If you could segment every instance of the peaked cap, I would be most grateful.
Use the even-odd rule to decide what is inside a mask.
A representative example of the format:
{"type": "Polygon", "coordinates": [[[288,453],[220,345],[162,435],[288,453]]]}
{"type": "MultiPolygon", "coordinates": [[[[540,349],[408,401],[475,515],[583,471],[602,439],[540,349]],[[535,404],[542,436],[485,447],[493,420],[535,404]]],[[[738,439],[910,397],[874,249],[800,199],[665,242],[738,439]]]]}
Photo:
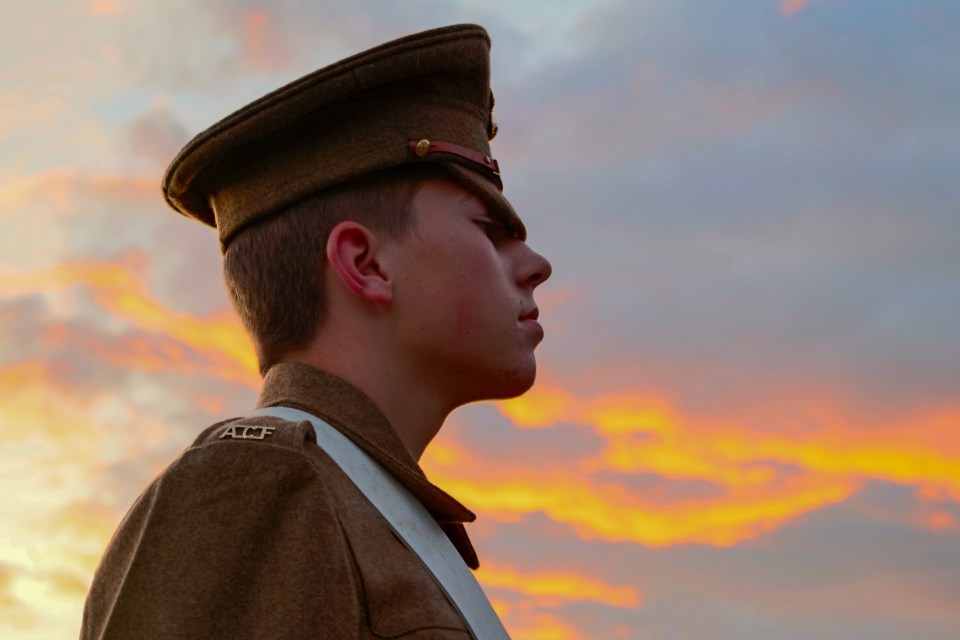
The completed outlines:
{"type": "Polygon", "coordinates": [[[359,53],[301,78],[254,101],[200,133],[183,148],[165,171],[162,188],[167,202],[178,212],[218,229],[222,251],[241,229],[311,194],[379,170],[420,162],[439,162],[452,179],[481,199],[492,213],[518,237],[525,238],[525,227],[502,192],[498,163],[490,157],[489,141],[496,132],[490,86],[490,40],[484,28],[474,25],[455,25],[407,36],[359,53]]]}

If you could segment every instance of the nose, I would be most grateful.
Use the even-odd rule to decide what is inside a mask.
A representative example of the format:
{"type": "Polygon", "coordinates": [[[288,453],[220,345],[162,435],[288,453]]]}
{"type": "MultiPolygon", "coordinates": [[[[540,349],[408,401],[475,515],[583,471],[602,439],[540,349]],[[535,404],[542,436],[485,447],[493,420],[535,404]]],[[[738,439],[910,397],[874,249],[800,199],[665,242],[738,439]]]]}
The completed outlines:
{"type": "Polygon", "coordinates": [[[532,289],[540,285],[550,277],[552,273],[552,265],[546,258],[532,249],[525,243],[521,243],[523,258],[520,262],[521,265],[518,274],[520,283],[525,286],[529,286],[532,289]]]}

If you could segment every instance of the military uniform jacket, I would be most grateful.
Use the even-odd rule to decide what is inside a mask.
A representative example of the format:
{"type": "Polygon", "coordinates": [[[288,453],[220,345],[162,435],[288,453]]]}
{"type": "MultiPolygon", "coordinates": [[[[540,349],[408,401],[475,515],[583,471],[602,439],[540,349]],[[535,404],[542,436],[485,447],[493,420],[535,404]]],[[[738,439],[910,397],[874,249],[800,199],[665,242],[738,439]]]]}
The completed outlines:
{"type": "MultiPolygon", "coordinates": [[[[233,419],[210,427],[143,492],[122,521],[99,565],[84,609],[81,640],[174,639],[312,639],[393,638],[465,640],[470,637],[465,625],[420,559],[405,547],[382,517],[315,441],[312,426],[271,417],[233,419]]],[[[478,562],[462,523],[474,520],[474,514],[429,482],[384,416],[362,392],[342,380],[302,364],[283,364],[271,368],[266,377],[257,407],[284,405],[310,412],[333,425],[396,477],[435,517],[469,566],[476,569],[478,562]]]]}

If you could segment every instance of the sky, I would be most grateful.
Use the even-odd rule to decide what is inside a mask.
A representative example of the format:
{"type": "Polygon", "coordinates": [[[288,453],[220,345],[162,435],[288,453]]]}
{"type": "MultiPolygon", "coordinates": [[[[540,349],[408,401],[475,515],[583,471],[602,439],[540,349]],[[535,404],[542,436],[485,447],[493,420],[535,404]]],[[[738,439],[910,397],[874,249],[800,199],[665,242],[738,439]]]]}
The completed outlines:
{"type": "Polygon", "coordinates": [[[530,245],[550,259],[555,273],[536,295],[546,333],[535,388],[519,400],[471,405],[455,412],[421,461],[431,479],[480,514],[469,530],[482,558],[478,577],[515,640],[946,639],[960,637],[960,105],[960,6],[952,0],[567,0],[499,3],[487,0],[229,1],[37,0],[5,6],[0,38],[0,636],[34,640],[77,636],[85,593],[107,540],[138,493],[209,424],[251,409],[260,385],[254,356],[224,293],[215,232],[166,209],[159,187],[163,169],[189,137],[260,95],[354,52],[415,31],[460,22],[480,23],[490,32],[499,136],[492,143],[509,197],[527,225],[530,245]]]}

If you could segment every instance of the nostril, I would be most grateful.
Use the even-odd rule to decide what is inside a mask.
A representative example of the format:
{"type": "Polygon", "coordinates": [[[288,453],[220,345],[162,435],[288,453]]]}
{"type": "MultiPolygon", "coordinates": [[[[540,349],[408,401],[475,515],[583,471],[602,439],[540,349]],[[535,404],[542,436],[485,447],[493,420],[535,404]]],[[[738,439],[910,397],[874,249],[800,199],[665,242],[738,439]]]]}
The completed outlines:
{"type": "Polygon", "coordinates": [[[547,280],[552,274],[552,264],[545,258],[538,256],[540,259],[540,263],[539,267],[531,277],[529,282],[533,285],[536,286],[547,280]]]}

